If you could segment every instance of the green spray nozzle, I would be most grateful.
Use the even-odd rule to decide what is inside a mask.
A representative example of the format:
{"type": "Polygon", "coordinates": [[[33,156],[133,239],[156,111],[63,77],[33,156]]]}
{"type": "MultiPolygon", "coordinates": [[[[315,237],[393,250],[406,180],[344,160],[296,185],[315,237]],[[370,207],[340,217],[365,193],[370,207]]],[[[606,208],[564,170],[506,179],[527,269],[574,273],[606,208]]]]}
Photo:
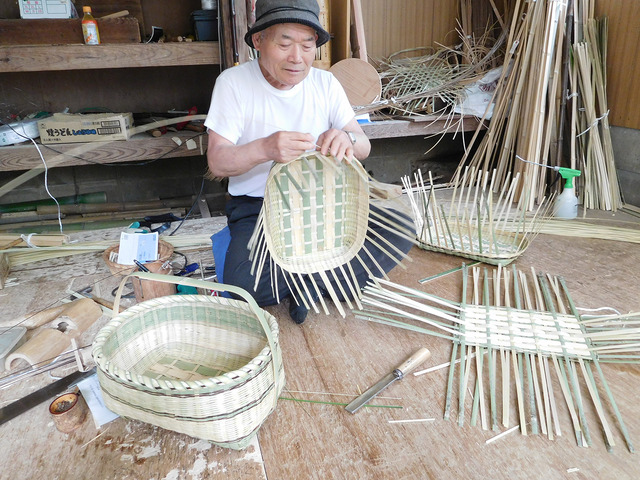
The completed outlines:
{"type": "Polygon", "coordinates": [[[581,175],[581,171],[579,170],[563,167],[546,165],[526,160],[516,155],[516,158],[524,162],[552,169],[560,174],[566,181],[565,188],[573,188],[573,178],[581,175]]]}
{"type": "Polygon", "coordinates": [[[551,167],[559,173],[566,182],[564,188],[573,188],[573,178],[581,175],[581,171],[574,169],[562,167],[551,167]]]}

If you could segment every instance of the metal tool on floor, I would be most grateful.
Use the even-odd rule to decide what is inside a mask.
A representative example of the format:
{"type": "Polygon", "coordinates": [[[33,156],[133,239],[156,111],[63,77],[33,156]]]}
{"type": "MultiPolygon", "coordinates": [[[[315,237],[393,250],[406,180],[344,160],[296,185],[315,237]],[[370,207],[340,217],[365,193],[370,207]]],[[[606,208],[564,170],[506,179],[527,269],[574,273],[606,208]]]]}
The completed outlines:
{"type": "Polygon", "coordinates": [[[429,350],[423,347],[416,352],[404,362],[384,377],[345,407],[347,411],[353,414],[382,391],[397,380],[400,380],[407,374],[424,361],[430,358],[431,354],[429,350]]]}
{"type": "Polygon", "coordinates": [[[4,407],[0,408],[0,425],[1,425],[49,399],[53,396],[57,395],[64,391],[79,381],[94,374],[96,370],[95,367],[86,372],[77,371],[12,403],[4,407]]]}

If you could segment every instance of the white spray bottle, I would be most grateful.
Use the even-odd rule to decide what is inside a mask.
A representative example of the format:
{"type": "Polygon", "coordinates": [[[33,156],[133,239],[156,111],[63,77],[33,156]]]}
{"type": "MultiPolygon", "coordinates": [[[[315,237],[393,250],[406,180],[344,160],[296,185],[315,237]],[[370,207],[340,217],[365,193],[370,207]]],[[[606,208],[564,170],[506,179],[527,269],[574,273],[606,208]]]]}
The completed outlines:
{"type": "Polygon", "coordinates": [[[582,174],[579,170],[561,167],[551,167],[559,173],[566,181],[562,193],[556,198],[554,208],[554,216],[564,219],[573,219],[577,217],[578,201],[573,183],[573,178],[582,174]]]}

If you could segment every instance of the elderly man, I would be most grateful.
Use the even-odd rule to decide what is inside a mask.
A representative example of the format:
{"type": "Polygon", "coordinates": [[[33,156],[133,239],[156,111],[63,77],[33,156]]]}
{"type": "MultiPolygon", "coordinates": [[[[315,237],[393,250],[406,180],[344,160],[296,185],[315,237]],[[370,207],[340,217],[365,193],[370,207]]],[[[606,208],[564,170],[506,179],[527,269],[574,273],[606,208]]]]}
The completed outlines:
{"type": "MultiPolygon", "coordinates": [[[[262,205],[267,177],[273,162],[284,163],[293,161],[306,151],[317,149],[324,155],[331,154],[337,159],[350,158],[365,159],[370,153],[370,143],[357,121],[343,88],[331,73],[312,67],[317,48],[327,42],[331,36],[321,26],[318,18],[319,8],[316,0],[256,0],[256,20],[245,36],[245,42],[259,53],[257,59],[226,70],[219,75],[214,87],[210,109],[205,123],[209,134],[207,157],[210,175],[214,177],[228,177],[228,192],[230,196],[226,209],[231,240],[226,252],[222,276],[224,283],[240,286],[253,294],[258,304],[265,307],[276,303],[271,284],[271,272],[265,268],[256,291],[247,246],[262,205]]],[[[287,282],[279,280],[279,298],[290,298],[290,314],[296,323],[302,323],[308,314],[303,302],[291,297],[287,282]]],[[[366,272],[361,271],[362,286],[366,281],[366,272]]]]}

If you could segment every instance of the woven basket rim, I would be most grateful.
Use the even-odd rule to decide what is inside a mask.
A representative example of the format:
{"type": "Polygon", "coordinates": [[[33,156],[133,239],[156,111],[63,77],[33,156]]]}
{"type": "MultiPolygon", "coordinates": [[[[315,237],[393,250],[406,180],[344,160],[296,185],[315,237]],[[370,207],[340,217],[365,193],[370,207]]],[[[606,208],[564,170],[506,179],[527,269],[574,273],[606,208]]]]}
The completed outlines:
{"type": "Polygon", "coordinates": [[[489,264],[505,266],[512,262],[525,252],[529,245],[529,241],[526,237],[522,243],[523,247],[511,254],[498,255],[482,254],[478,252],[473,253],[469,251],[449,248],[435,245],[419,240],[418,245],[421,249],[440,253],[444,253],[479,261],[489,264]]]}
{"type": "MultiPolygon", "coordinates": [[[[255,360],[259,357],[268,357],[273,361],[273,353],[267,340],[265,340],[265,347],[243,367],[217,376],[204,379],[192,380],[157,380],[145,375],[134,374],[127,370],[120,369],[112,363],[112,359],[107,359],[103,351],[103,347],[108,339],[113,335],[120,326],[132,317],[149,310],[149,307],[158,308],[171,304],[202,302],[212,304],[225,304],[236,308],[240,308],[250,314],[255,315],[250,306],[244,301],[217,296],[199,295],[175,295],[151,299],[140,303],[133,306],[111,319],[97,334],[93,344],[92,355],[99,369],[109,376],[115,377],[128,384],[156,391],[179,392],[222,386],[232,386],[234,377],[238,383],[246,380],[247,373],[266,367],[255,360]],[[248,365],[256,367],[247,370],[248,365]],[[163,384],[168,388],[163,388],[163,384]]],[[[279,332],[278,325],[275,317],[262,309],[263,315],[271,330],[273,337],[277,340],[279,332]]]]}

